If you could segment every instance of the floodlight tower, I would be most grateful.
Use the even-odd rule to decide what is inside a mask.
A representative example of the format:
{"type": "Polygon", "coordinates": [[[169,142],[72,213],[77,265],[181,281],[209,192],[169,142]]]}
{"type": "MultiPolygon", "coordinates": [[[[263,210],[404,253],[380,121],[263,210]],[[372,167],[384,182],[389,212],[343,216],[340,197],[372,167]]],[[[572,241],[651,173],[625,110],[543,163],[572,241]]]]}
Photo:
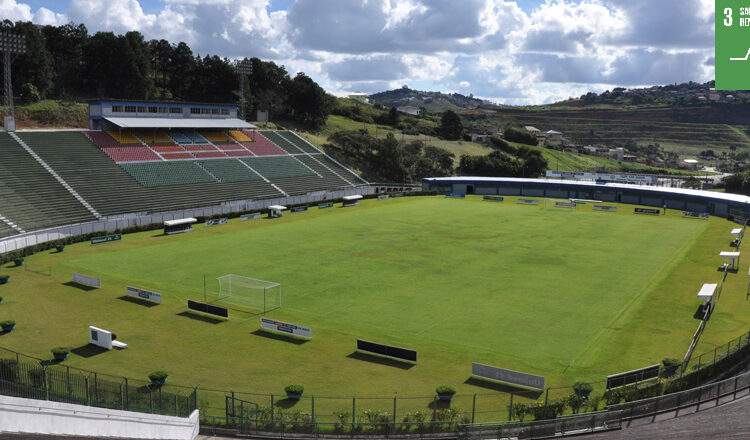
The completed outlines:
{"type": "Polygon", "coordinates": [[[240,77],[240,116],[243,121],[245,120],[245,81],[245,77],[252,74],[252,61],[245,59],[238,64],[235,69],[240,77]]]}
{"type": "Polygon", "coordinates": [[[21,35],[13,34],[6,32],[0,32],[0,50],[3,54],[4,84],[4,89],[5,99],[4,104],[5,108],[4,121],[4,126],[6,131],[15,131],[13,99],[11,75],[11,54],[22,54],[26,53],[26,45],[25,36],[21,35]]]}

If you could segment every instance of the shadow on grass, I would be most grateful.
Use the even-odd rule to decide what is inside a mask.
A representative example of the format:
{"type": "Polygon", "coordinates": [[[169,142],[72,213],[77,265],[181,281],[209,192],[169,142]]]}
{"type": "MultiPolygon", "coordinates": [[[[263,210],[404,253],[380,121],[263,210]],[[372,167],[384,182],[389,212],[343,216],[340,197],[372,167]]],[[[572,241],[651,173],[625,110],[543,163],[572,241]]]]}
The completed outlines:
{"type": "Polygon", "coordinates": [[[200,321],[212,324],[219,324],[225,321],[224,320],[210,317],[188,311],[184,311],[175,315],[181,316],[200,321]]]}
{"type": "Polygon", "coordinates": [[[470,385],[486,388],[505,393],[512,393],[515,395],[536,399],[544,393],[541,391],[518,388],[500,383],[483,380],[474,377],[470,377],[463,383],[470,385]]]}
{"type": "Polygon", "coordinates": [[[348,355],[347,357],[350,358],[364,361],[383,365],[402,369],[407,370],[412,368],[414,364],[407,362],[403,361],[399,361],[395,359],[388,358],[355,351],[348,355]]]}
{"type": "Polygon", "coordinates": [[[66,286],[75,288],[86,291],[96,290],[97,288],[92,287],[83,285],[72,281],[68,281],[68,282],[62,284],[66,286]]]}
{"type": "Polygon", "coordinates": [[[306,339],[298,338],[296,337],[283,335],[265,331],[261,329],[258,329],[250,333],[253,335],[275,340],[286,342],[298,345],[301,345],[310,342],[306,339]]]}
{"type": "Polygon", "coordinates": [[[429,409],[436,410],[434,409],[441,410],[450,408],[451,401],[447,401],[441,400],[438,398],[429,403],[427,406],[429,409]]]}
{"type": "Polygon", "coordinates": [[[294,407],[299,401],[299,399],[290,399],[286,398],[288,399],[282,399],[275,402],[274,405],[283,409],[288,409],[294,407]]]}
{"type": "Polygon", "coordinates": [[[87,344],[85,345],[71,349],[71,354],[72,353],[85,358],[89,358],[100,354],[109,351],[105,349],[91,344],[87,344]]]}
{"type": "Polygon", "coordinates": [[[147,307],[153,307],[158,305],[157,303],[134,297],[124,295],[117,298],[117,299],[128,302],[136,304],[147,307]]]}

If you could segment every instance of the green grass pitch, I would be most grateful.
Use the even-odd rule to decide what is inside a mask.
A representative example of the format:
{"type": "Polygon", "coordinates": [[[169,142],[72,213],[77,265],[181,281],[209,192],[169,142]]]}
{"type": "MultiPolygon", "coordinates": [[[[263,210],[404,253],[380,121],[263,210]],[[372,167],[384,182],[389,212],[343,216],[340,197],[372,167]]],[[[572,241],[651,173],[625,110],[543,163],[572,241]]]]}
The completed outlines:
{"type": "MultiPolygon", "coordinates": [[[[635,215],[629,205],[619,205],[619,213],[595,212],[588,203],[575,210],[516,204],[512,197],[501,203],[439,197],[366,200],[359,207],[289,212],[281,219],[262,219],[212,227],[197,224],[195,232],[167,237],[153,231],[124,236],[121,242],[69,245],[63,253],[47,252],[27,258],[27,268],[1,268],[12,277],[10,285],[0,286],[0,318],[17,320],[17,330],[0,337],[0,346],[48,359],[52,346],[83,347],[87,342],[86,326],[94,325],[114,331],[130,348],[87,357],[74,354],[64,363],[97,371],[143,378],[152,370],[164,369],[170,373],[170,383],[224,390],[282,394],[284,385],[297,382],[306,386],[306,395],[342,397],[319,401],[318,415],[351,407],[351,395],[384,397],[368,404],[388,406],[394,396],[426,396],[427,400],[405,399],[401,406],[423,408],[437,384],[452,384],[459,390],[454,405],[470,410],[472,393],[480,393],[481,419],[498,420],[506,413],[504,396],[469,379],[472,360],[545,376],[550,387],[568,386],[577,380],[602,381],[607,375],[656,363],[664,357],[683,357],[698,322],[692,316],[699,303],[695,296],[702,283],[718,281],[719,250],[728,250],[730,222],[715,217],[709,220],[683,219],[676,210],[665,216],[635,215]],[[217,291],[216,277],[230,273],[277,282],[283,285],[283,307],[266,315],[313,328],[313,340],[302,344],[259,332],[259,313],[230,310],[230,321],[213,323],[186,313],[186,299],[203,299],[205,275],[209,292],[217,291]],[[417,349],[420,361],[411,367],[355,354],[355,337],[417,349]],[[161,292],[165,303],[150,308],[124,299],[126,284],[161,292]],[[102,278],[102,289],[87,291],[67,284],[73,271],[102,278]],[[51,268],[52,277],[36,273],[34,268],[51,268]]],[[[731,276],[696,354],[711,348],[747,331],[750,306],[745,301],[747,262],[731,276]]],[[[217,403],[222,393],[203,392],[201,398],[217,403]]]]}

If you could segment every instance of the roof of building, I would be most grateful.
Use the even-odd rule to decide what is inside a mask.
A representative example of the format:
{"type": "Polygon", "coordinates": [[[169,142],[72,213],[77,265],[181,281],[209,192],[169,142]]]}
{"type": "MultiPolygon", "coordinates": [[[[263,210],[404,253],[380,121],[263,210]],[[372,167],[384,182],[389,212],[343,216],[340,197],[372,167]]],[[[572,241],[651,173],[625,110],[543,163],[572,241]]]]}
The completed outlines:
{"type": "Polygon", "coordinates": [[[670,193],[676,195],[699,197],[738,203],[750,204],[750,197],[743,195],[691,189],[617,183],[598,183],[591,181],[581,181],[554,179],[541,179],[521,178],[499,177],[486,177],[455,176],[451,177],[426,178],[422,180],[425,182],[434,183],[444,182],[449,183],[517,183],[540,184],[557,184],[563,186],[584,186],[593,189],[613,189],[636,190],[644,192],[665,193],[670,193]]]}
{"type": "Polygon", "coordinates": [[[161,118],[139,117],[105,117],[104,119],[122,128],[161,128],[168,129],[189,128],[213,128],[218,129],[241,128],[257,128],[256,126],[236,118],[161,118]]]}

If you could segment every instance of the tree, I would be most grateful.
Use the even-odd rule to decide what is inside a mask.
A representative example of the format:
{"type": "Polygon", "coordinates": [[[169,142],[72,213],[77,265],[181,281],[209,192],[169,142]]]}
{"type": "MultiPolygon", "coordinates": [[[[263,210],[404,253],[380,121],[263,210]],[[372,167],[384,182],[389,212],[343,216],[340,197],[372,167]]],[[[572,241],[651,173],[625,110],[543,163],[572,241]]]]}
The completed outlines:
{"type": "Polygon", "coordinates": [[[289,99],[290,115],[300,122],[313,128],[318,128],[325,125],[329,112],[329,104],[327,96],[324,90],[308,76],[299,71],[291,82],[289,90],[289,99]]]}
{"type": "Polygon", "coordinates": [[[53,93],[57,96],[66,96],[70,94],[81,95],[87,95],[83,85],[83,48],[89,36],[87,28],[82,24],[77,25],[70,23],[62,26],[43,26],[42,31],[45,38],[45,45],[52,57],[53,63],[53,93]]]}
{"type": "Polygon", "coordinates": [[[520,130],[512,127],[509,127],[504,130],[504,136],[505,140],[512,142],[521,143],[536,146],[538,143],[537,137],[530,133],[529,133],[524,130],[520,130]]]}
{"type": "Polygon", "coordinates": [[[395,107],[391,107],[388,113],[388,125],[390,125],[394,127],[398,126],[400,118],[399,112],[398,111],[395,107]]]}
{"type": "Polygon", "coordinates": [[[442,137],[448,140],[457,140],[461,138],[463,131],[463,126],[460,118],[453,110],[448,110],[442,114],[440,130],[442,137]]]}
{"type": "Polygon", "coordinates": [[[46,47],[45,40],[40,28],[30,22],[18,22],[14,24],[9,20],[4,20],[0,26],[0,30],[18,34],[24,35],[26,40],[26,53],[18,56],[13,63],[12,70],[13,90],[19,90],[23,84],[28,83],[34,85],[42,99],[51,91],[53,84],[53,59],[46,47]]]}

